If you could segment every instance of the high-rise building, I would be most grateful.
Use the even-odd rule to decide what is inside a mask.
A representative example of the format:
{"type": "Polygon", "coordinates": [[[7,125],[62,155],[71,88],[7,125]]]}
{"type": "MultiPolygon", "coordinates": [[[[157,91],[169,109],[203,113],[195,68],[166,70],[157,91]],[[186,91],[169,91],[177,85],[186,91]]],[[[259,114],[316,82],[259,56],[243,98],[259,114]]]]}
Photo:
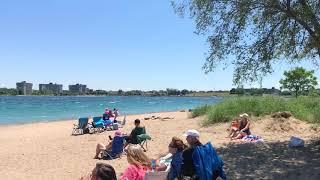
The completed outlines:
{"type": "Polygon", "coordinates": [[[32,93],[32,88],[33,84],[32,83],[28,83],[25,81],[21,81],[23,82],[17,82],[16,84],[16,88],[19,96],[20,95],[31,95],[32,93]]]}
{"type": "Polygon", "coordinates": [[[51,83],[47,84],[39,84],[39,91],[43,93],[47,93],[60,94],[63,92],[63,85],[59,84],[56,84],[51,83]]]}
{"type": "Polygon", "coordinates": [[[74,85],[69,85],[69,89],[70,93],[75,94],[80,94],[80,95],[88,93],[87,92],[87,86],[82,84],[76,84],[74,85]]]}

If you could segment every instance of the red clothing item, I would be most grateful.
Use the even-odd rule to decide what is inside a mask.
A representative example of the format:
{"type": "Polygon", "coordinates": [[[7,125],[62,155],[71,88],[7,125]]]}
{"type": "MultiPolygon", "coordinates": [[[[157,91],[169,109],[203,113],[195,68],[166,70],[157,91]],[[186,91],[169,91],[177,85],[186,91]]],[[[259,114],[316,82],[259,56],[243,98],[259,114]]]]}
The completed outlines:
{"type": "Polygon", "coordinates": [[[145,174],[147,170],[148,169],[144,166],[138,166],[130,164],[126,169],[121,177],[121,180],[144,180],[145,174]]]}

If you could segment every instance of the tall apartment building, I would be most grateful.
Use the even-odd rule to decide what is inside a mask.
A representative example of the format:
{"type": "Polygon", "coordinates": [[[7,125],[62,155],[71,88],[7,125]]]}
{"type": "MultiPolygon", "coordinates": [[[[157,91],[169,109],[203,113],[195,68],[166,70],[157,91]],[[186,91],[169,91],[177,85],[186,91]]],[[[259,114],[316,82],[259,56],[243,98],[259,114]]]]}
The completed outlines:
{"type": "Polygon", "coordinates": [[[79,95],[83,94],[86,94],[87,90],[87,86],[82,84],[77,84],[73,85],[69,85],[69,89],[70,93],[75,94],[81,94],[79,95]]]}
{"type": "Polygon", "coordinates": [[[63,91],[63,85],[59,84],[56,84],[51,83],[47,84],[39,84],[39,91],[43,93],[48,93],[61,94],[63,91]]]}
{"type": "Polygon", "coordinates": [[[18,95],[31,95],[32,93],[32,88],[33,84],[32,83],[28,83],[25,81],[21,81],[23,82],[17,82],[16,85],[16,89],[18,93],[18,95]]]}

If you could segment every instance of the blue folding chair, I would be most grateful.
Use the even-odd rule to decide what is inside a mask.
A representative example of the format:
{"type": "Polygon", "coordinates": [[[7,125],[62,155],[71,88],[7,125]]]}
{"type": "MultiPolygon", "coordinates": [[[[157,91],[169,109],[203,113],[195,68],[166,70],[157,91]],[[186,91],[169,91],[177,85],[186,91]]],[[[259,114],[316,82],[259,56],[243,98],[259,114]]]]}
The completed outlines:
{"type": "Polygon", "coordinates": [[[72,130],[72,135],[79,135],[84,134],[85,129],[88,128],[89,128],[88,125],[89,118],[85,117],[87,118],[79,118],[78,120],[78,124],[74,124],[73,131],[72,130]]]}
{"type": "Polygon", "coordinates": [[[104,122],[102,118],[103,117],[93,117],[93,121],[92,124],[91,124],[94,129],[94,132],[103,132],[105,129],[104,122]]]}
{"type": "Polygon", "coordinates": [[[120,157],[123,152],[124,144],[124,137],[116,136],[115,136],[112,141],[112,146],[111,150],[106,150],[102,152],[102,158],[108,160],[117,158],[121,158],[120,157]]]}

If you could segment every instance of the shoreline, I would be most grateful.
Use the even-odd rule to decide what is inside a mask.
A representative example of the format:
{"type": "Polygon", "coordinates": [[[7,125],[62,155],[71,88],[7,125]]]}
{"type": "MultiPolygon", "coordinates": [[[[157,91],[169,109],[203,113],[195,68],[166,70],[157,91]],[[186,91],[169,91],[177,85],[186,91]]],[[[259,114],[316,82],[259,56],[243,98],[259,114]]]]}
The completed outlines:
{"type": "MultiPolygon", "coordinates": [[[[78,121],[78,119],[57,119],[55,120],[46,120],[40,121],[42,120],[36,121],[27,122],[21,123],[3,124],[0,124],[0,128],[3,127],[21,126],[29,125],[40,124],[54,123],[61,122],[65,122],[78,121]]],[[[181,110],[185,110],[187,109],[182,109],[180,110],[166,111],[147,112],[146,113],[128,114],[118,116],[117,118],[121,120],[122,118],[123,120],[124,116],[136,116],[152,114],[167,113],[171,113],[180,112],[181,110]]],[[[97,117],[95,116],[89,116],[89,123],[91,119],[92,120],[93,117],[97,117]]]]}

